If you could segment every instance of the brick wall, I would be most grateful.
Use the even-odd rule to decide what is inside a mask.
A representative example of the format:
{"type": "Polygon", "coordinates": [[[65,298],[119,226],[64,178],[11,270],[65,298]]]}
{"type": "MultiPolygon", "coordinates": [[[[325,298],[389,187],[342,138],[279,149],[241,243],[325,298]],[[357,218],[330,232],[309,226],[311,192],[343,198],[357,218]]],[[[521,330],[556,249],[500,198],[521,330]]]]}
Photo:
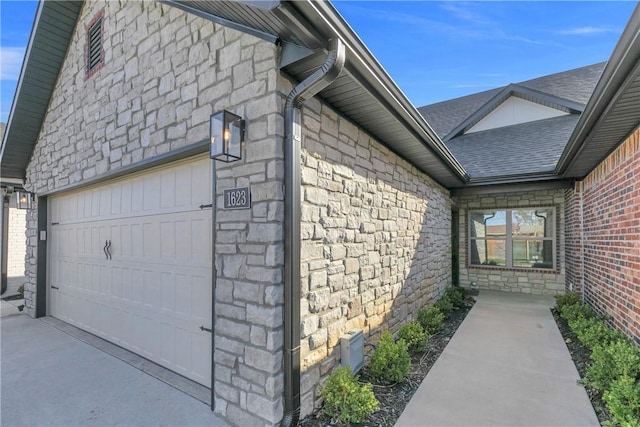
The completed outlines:
{"type": "Polygon", "coordinates": [[[582,208],[582,202],[581,193],[568,188],[565,192],[565,243],[566,277],[566,291],[572,291],[581,292],[583,285],[583,270],[582,233],[583,233],[581,216],[582,208]]]}
{"type": "Polygon", "coordinates": [[[460,275],[460,283],[463,287],[535,294],[554,295],[563,293],[565,286],[565,268],[564,227],[565,213],[564,209],[565,197],[563,190],[544,190],[516,193],[485,194],[481,195],[466,194],[460,195],[457,204],[460,209],[459,221],[460,275]],[[551,207],[556,206],[556,269],[552,270],[532,269],[512,269],[496,267],[469,266],[468,227],[468,211],[476,209],[496,209],[536,207],[551,207]]]}
{"type": "MultiPolygon", "coordinates": [[[[277,74],[277,46],[157,2],[86,1],[81,13],[27,172],[27,186],[30,191],[54,193],[127,166],[209,138],[209,115],[223,108],[240,115],[247,121],[246,138],[243,160],[229,165],[218,164],[218,202],[220,207],[224,188],[251,186],[253,198],[251,210],[225,211],[219,208],[216,253],[218,280],[216,299],[216,412],[235,425],[276,425],[282,417],[283,369],[282,365],[283,243],[283,117],[277,74]],[[104,13],[104,66],[89,78],[85,76],[85,30],[98,13],[104,13]]],[[[36,294],[37,212],[29,212],[27,311],[33,316],[36,298],[46,298],[36,294]]]]}
{"type": "Polygon", "coordinates": [[[319,385],[340,361],[339,339],[347,330],[362,329],[368,342],[375,343],[381,330],[389,329],[395,332],[401,324],[411,320],[418,308],[433,300],[451,283],[451,208],[449,192],[348,121],[314,99],[308,102],[303,109],[302,203],[301,244],[301,370],[302,416],[308,415],[317,403],[319,385]]]}
{"type": "Polygon", "coordinates": [[[25,232],[26,228],[26,215],[27,211],[10,207],[9,212],[8,247],[8,257],[7,276],[10,278],[24,276],[25,272],[26,238],[25,232]]]}
{"type": "Polygon", "coordinates": [[[640,129],[636,129],[615,151],[585,178],[583,182],[576,184],[575,191],[583,199],[584,259],[584,288],[585,300],[598,312],[611,316],[614,325],[640,342],[640,145],[640,129]]]}

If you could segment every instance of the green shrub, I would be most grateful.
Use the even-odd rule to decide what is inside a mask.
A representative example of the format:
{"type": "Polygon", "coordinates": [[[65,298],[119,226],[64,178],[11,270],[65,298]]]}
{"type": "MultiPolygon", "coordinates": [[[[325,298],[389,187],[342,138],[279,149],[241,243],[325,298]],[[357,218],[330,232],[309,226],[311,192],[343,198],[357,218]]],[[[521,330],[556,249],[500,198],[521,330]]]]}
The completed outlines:
{"type": "Polygon", "coordinates": [[[17,291],[19,295],[23,298],[24,298],[24,284],[23,284],[21,285],[20,285],[17,291]]]}
{"type": "Polygon", "coordinates": [[[584,304],[575,304],[573,305],[564,305],[561,311],[561,316],[569,322],[573,321],[579,317],[587,318],[596,316],[592,309],[588,306],[584,304]]]}
{"type": "Polygon", "coordinates": [[[556,301],[556,308],[560,313],[565,305],[575,305],[580,303],[580,294],[575,292],[568,292],[562,295],[557,295],[554,297],[556,301]]]}
{"type": "Polygon", "coordinates": [[[587,384],[597,390],[602,391],[609,389],[612,383],[623,376],[628,376],[635,379],[640,375],[640,349],[634,344],[626,340],[619,340],[607,345],[599,345],[594,348],[591,355],[592,363],[587,369],[585,379],[587,384]]]}
{"type": "Polygon", "coordinates": [[[434,304],[437,308],[441,311],[445,318],[448,317],[453,309],[453,304],[448,297],[449,296],[444,295],[441,299],[434,304]]]}
{"type": "Polygon", "coordinates": [[[429,334],[433,334],[439,331],[443,328],[444,316],[438,307],[434,306],[428,307],[430,308],[423,307],[418,310],[417,316],[417,320],[423,328],[425,332],[429,334]]]}
{"type": "Polygon", "coordinates": [[[623,427],[640,427],[640,382],[628,376],[623,376],[612,382],[610,389],[604,392],[603,398],[614,419],[614,422],[623,427]]]}
{"type": "Polygon", "coordinates": [[[407,345],[409,351],[413,352],[417,352],[423,350],[428,340],[428,337],[425,333],[420,323],[416,322],[411,322],[403,325],[400,329],[398,335],[399,339],[404,340],[407,345]]]}
{"type": "Polygon", "coordinates": [[[371,384],[360,385],[356,377],[351,374],[351,367],[345,366],[337,369],[328,378],[320,393],[324,400],[323,411],[335,421],[346,423],[362,423],[368,415],[378,410],[380,406],[378,401],[373,393],[371,384]]]}
{"type": "Polygon", "coordinates": [[[619,340],[624,340],[624,335],[608,326],[601,318],[593,317],[581,317],[581,316],[569,322],[569,325],[582,344],[589,349],[592,350],[599,345],[608,345],[619,340]]]}
{"type": "Polygon", "coordinates": [[[454,308],[460,308],[464,306],[465,302],[466,295],[466,291],[464,288],[457,286],[453,286],[448,288],[445,292],[444,296],[449,299],[452,304],[454,308]]]}
{"type": "Polygon", "coordinates": [[[372,377],[383,383],[395,383],[401,381],[409,371],[411,362],[405,341],[401,339],[395,343],[390,332],[383,332],[377,345],[370,359],[369,371],[372,377]]]}

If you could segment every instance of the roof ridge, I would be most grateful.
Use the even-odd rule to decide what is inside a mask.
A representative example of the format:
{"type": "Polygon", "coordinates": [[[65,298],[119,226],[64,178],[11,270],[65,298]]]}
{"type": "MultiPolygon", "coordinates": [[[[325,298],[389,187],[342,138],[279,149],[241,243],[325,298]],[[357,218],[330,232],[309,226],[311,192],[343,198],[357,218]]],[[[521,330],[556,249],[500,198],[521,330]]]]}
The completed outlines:
{"type": "Polygon", "coordinates": [[[578,70],[590,68],[598,66],[603,66],[608,61],[603,61],[601,62],[595,63],[588,65],[574,68],[567,70],[557,72],[541,76],[519,82],[518,84],[522,84],[538,80],[548,79],[554,77],[565,74],[569,74],[574,73],[578,70]]]}
{"type": "MultiPolygon", "coordinates": [[[[574,68],[532,78],[532,79],[523,80],[518,82],[513,82],[482,91],[473,93],[466,95],[441,101],[435,103],[427,104],[417,108],[420,109],[429,107],[429,108],[455,101],[459,101],[469,97],[477,96],[483,94],[493,91],[499,90],[500,91],[512,85],[516,85],[523,86],[524,84],[536,81],[540,81],[565,74],[567,75],[574,73],[578,70],[599,66],[603,66],[608,61],[604,61],[596,63],[588,65],[574,68]]],[[[539,90],[538,91],[542,93],[548,93],[539,90]]],[[[558,96],[553,94],[549,95],[558,96]]]]}

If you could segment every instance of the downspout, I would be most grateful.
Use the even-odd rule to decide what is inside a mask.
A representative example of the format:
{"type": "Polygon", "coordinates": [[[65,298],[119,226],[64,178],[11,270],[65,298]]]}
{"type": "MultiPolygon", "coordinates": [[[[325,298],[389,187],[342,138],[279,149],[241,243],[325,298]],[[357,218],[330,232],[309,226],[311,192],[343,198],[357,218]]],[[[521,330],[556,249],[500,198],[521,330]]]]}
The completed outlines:
{"type": "Polygon", "coordinates": [[[2,196],[2,204],[1,227],[0,235],[1,237],[1,262],[0,269],[1,273],[0,282],[1,282],[0,289],[0,295],[5,293],[7,291],[8,283],[8,240],[9,218],[9,209],[11,193],[8,193],[2,196]]]}
{"type": "Polygon", "coordinates": [[[311,98],[334,81],[342,70],[345,62],[345,45],[337,38],[330,41],[330,50],[323,65],[294,88],[287,97],[285,105],[285,251],[284,281],[285,283],[284,302],[284,415],[280,426],[287,427],[297,425],[300,409],[300,232],[301,210],[301,113],[300,108],[307,99],[311,98]]]}

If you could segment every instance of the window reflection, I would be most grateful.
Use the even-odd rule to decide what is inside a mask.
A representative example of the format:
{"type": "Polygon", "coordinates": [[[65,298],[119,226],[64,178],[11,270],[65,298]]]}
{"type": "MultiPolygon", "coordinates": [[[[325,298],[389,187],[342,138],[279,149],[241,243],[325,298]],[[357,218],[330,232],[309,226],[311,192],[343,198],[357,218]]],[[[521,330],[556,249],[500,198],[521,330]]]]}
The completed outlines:
{"type": "Polygon", "coordinates": [[[503,266],[517,268],[554,268],[554,237],[555,229],[554,208],[519,208],[488,211],[470,211],[469,216],[469,257],[471,265],[482,265],[503,266]]]}

